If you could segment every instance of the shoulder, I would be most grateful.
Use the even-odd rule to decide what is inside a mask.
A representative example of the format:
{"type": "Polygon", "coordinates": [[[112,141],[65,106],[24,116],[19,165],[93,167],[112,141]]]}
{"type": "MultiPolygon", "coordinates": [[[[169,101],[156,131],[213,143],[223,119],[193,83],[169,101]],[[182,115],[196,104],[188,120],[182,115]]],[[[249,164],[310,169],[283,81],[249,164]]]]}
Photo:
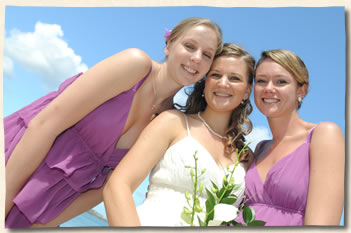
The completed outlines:
{"type": "Polygon", "coordinates": [[[137,71],[142,71],[147,72],[149,71],[152,64],[152,60],[149,56],[149,55],[144,52],[143,50],[136,48],[130,48],[120,52],[120,56],[121,54],[125,60],[129,62],[133,65],[132,69],[137,69],[137,71]]]}
{"type": "Polygon", "coordinates": [[[139,49],[135,48],[129,48],[115,54],[102,62],[104,65],[100,67],[100,71],[106,73],[110,71],[111,76],[115,79],[119,81],[120,80],[128,81],[132,84],[134,84],[139,80],[146,76],[147,73],[149,72],[152,65],[152,59],[143,51],[139,49]]]}
{"type": "Polygon", "coordinates": [[[322,140],[324,141],[336,138],[340,138],[341,136],[343,139],[343,134],[339,126],[336,124],[332,122],[322,122],[320,123],[319,123],[315,126],[314,131],[312,137],[312,142],[318,140],[322,140]]]}
{"type": "Polygon", "coordinates": [[[177,110],[171,109],[173,110],[167,110],[162,112],[154,118],[151,122],[148,127],[149,128],[154,132],[162,132],[162,133],[165,137],[169,137],[174,138],[176,137],[184,131],[185,125],[185,120],[184,113],[181,112],[177,110]]]}
{"type": "Polygon", "coordinates": [[[156,120],[166,122],[169,124],[178,124],[185,120],[185,114],[179,111],[180,110],[170,109],[172,110],[167,110],[160,113],[155,119],[156,120]]]}
{"type": "Polygon", "coordinates": [[[332,160],[339,156],[343,157],[345,149],[345,141],[344,136],[340,128],[335,123],[331,122],[321,122],[315,126],[314,131],[312,135],[310,146],[311,160],[315,157],[319,159],[323,157],[328,157],[332,160]]]}

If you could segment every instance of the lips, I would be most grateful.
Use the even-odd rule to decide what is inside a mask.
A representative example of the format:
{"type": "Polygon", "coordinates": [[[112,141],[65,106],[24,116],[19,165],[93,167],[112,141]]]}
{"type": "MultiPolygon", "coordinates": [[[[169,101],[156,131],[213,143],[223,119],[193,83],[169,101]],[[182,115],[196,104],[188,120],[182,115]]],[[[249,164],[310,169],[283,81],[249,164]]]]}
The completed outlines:
{"type": "Polygon", "coordinates": [[[279,99],[271,98],[262,98],[263,102],[268,103],[278,103],[280,100],[279,99]]]}
{"type": "Polygon", "coordinates": [[[199,72],[190,67],[185,65],[183,65],[183,68],[188,72],[192,74],[195,74],[199,72]]]}
{"type": "Polygon", "coordinates": [[[214,92],[214,95],[220,97],[231,97],[232,95],[224,93],[218,92],[214,92]]]}

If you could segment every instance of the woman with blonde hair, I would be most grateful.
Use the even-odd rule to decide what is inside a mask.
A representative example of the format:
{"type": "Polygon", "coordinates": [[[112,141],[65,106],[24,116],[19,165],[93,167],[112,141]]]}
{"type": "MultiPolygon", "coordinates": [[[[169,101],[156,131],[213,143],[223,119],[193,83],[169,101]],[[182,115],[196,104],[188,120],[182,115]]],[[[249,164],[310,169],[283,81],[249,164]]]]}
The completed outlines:
{"type": "Polygon", "coordinates": [[[256,219],[265,221],[267,226],[331,225],[339,225],[344,201],[345,142],[342,132],[338,126],[331,122],[309,123],[299,117],[298,110],[301,106],[304,98],[307,94],[309,85],[309,74],[304,62],[295,54],[288,50],[277,49],[263,52],[261,57],[256,66],[254,94],[256,106],[267,118],[273,137],[272,139],[263,141],[258,144],[255,151],[255,158],[246,174],[246,195],[248,200],[247,204],[256,211],[256,219]]]}
{"type": "MultiPolygon", "coordinates": [[[[194,162],[193,154],[197,151],[197,167],[199,171],[206,169],[205,173],[197,180],[207,188],[213,180],[219,188],[226,173],[226,167],[231,167],[240,162],[234,173],[235,184],[242,184],[240,188],[233,193],[238,197],[233,206],[238,207],[243,199],[245,168],[251,155],[247,152],[238,162],[235,149],[243,149],[245,140],[243,136],[250,133],[252,126],[248,116],[252,110],[249,98],[252,86],[255,59],[242,48],[233,44],[224,44],[222,52],[216,56],[210,70],[205,79],[196,84],[192,93],[188,98],[186,106],[182,109],[185,113],[175,110],[165,111],[155,118],[144,130],[135,144],[114,171],[103,192],[108,221],[111,226],[189,226],[181,217],[182,211],[187,202],[185,195],[187,190],[191,196],[193,191],[193,183],[186,166],[192,166],[194,162]],[[136,208],[131,195],[150,172],[148,193],[145,202],[136,208]]],[[[204,191],[199,199],[202,206],[204,206],[207,195],[204,191]]]]}
{"type": "Polygon", "coordinates": [[[208,72],[214,57],[222,48],[222,33],[218,25],[206,18],[187,18],[178,24],[166,38],[166,46],[164,50],[167,59],[160,65],[139,49],[126,49],[102,61],[83,74],[79,74],[65,81],[57,91],[50,93],[4,119],[6,170],[6,202],[5,207],[6,227],[11,228],[47,226],[56,226],[93,207],[102,201],[102,187],[108,176],[133,144],[145,126],[150,122],[153,115],[173,107],[173,97],[180,88],[197,82],[208,72]]]}

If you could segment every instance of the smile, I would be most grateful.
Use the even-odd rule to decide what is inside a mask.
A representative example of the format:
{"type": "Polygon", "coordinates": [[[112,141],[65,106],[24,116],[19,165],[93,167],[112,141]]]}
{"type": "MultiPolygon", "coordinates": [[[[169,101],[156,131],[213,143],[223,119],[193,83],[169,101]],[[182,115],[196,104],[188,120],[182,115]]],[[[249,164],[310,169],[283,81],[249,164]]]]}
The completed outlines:
{"type": "Polygon", "coordinates": [[[183,65],[183,68],[188,72],[192,74],[196,74],[197,72],[197,71],[193,69],[188,66],[183,65]]]}
{"type": "Polygon", "coordinates": [[[281,100],[277,99],[271,99],[263,98],[263,100],[262,98],[263,102],[268,103],[277,103],[281,100]]]}
{"type": "Polygon", "coordinates": [[[216,96],[223,97],[230,97],[233,95],[222,93],[214,92],[215,97],[216,96]]]}

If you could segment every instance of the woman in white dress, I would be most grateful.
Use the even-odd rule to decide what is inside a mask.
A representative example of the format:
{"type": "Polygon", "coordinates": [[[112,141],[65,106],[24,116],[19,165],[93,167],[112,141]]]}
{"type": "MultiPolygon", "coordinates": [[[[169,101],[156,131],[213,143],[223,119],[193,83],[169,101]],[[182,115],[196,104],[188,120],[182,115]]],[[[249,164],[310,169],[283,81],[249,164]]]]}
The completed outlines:
{"type": "MultiPolygon", "coordinates": [[[[182,108],[185,112],[174,110],[165,111],[156,117],[144,130],[132,148],[113,172],[103,192],[108,221],[110,226],[187,226],[180,216],[186,203],[185,192],[189,191],[192,196],[193,184],[189,171],[185,166],[194,166],[193,154],[197,151],[197,162],[198,170],[206,169],[205,173],[197,181],[207,187],[211,187],[211,180],[220,187],[227,167],[235,164],[237,160],[235,149],[240,149],[244,147],[244,136],[251,131],[252,125],[248,117],[252,110],[249,98],[252,86],[255,61],[245,50],[233,43],[224,44],[223,51],[216,56],[210,70],[204,80],[197,83],[187,101],[186,106],[182,108]],[[132,194],[151,170],[147,197],[143,204],[136,208],[133,199],[132,194]]],[[[250,151],[246,151],[240,159],[239,165],[234,172],[235,184],[243,184],[234,194],[238,197],[234,205],[238,208],[243,198],[245,185],[244,179],[248,163],[252,160],[250,151]]],[[[203,207],[207,198],[206,192],[201,192],[200,202],[203,207]]]]}

